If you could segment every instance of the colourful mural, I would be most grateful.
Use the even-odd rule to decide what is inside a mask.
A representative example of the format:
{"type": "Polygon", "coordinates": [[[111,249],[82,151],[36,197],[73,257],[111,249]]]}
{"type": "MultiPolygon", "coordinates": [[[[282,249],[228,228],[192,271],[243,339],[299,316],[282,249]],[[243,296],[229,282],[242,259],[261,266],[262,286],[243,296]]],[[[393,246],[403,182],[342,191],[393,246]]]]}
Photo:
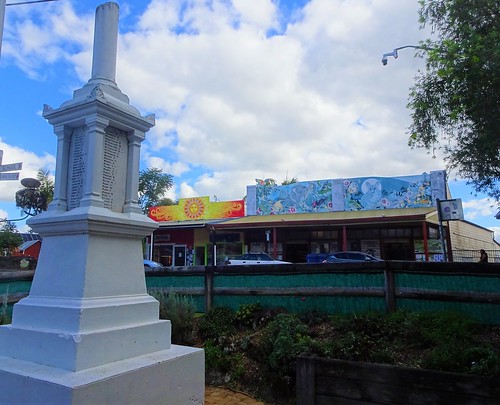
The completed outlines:
{"type": "Polygon", "coordinates": [[[193,197],[180,199],[178,205],[152,207],[149,211],[149,217],[157,222],[170,221],[196,220],[209,219],[234,218],[245,216],[244,204],[244,200],[238,200],[222,202],[210,202],[209,197],[193,197]]]}
{"type": "Polygon", "coordinates": [[[430,176],[425,173],[421,176],[407,177],[403,179],[397,178],[367,177],[362,178],[346,179],[343,182],[344,187],[345,207],[345,211],[387,209],[429,207],[433,205],[430,176]]]}
{"type": "Polygon", "coordinates": [[[262,180],[256,179],[255,195],[256,209],[255,214],[262,215],[346,211],[430,207],[436,205],[436,198],[444,199],[446,195],[446,174],[443,170],[414,176],[390,177],[365,177],[345,179],[320,180],[296,183],[283,186],[279,186],[269,180],[262,180]]]}
{"type": "Polygon", "coordinates": [[[262,180],[256,179],[257,183],[257,215],[288,214],[310,212],[328,212],[332,210],[332,185],[330,180],[322,180],[306,182],[300,182],[282,186],[274,186],[269,184],[269,180],[262,180]]]}

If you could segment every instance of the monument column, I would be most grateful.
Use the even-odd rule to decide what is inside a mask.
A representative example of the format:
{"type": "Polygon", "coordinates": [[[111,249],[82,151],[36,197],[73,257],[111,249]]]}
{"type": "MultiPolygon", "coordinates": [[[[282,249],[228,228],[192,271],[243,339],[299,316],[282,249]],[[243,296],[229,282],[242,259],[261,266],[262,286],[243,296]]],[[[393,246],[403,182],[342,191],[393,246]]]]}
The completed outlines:
{"type": "MultiPolygon", "coordinates": [[[[107,128],[110,122],[107,118],[97,115],[92,115],[85,119],[84,136],[87,143],[86,152],[86,162],[83,168],[83,173],[73,173],[73,177],[82,176],[84,186],[82,192],[81,201],[79,202],[80,206],[89,206],[104,207],[102,196],[103,176],[103,166],[102,162],[104,154],[104,141],[107,128]]],[[[74,162],[78,159],[82,159],[82,157],[76,156],[76,148],[72,148],[73,153],[72,160],[74,162]]],[[[83,149],[80,153],[85,153],[83,149]]]]}
{"type": "Polygon", "coordinates": [[[56,174],[55,179],[53,199],[49,206],[49,210],[54,210],[67,211],[67,176],[68,172],[67,161],[63,158],[69,155],[70,140],[71,134],[71,129],[63,125],[59,125],[54,128],[54,132],[57,136],[56,174]]]}
{"type": "Polygon", "coordinates": [[[125,202],[123,210],[124,213],[135,212],[141,212],[141,209],[138,204],[138,195],[139,175],[140,153],[140,144],[144,138],[144,133],[139,131],[135,131],[128,134],[128,155],[127,178],[125,197],[125,202]]]}

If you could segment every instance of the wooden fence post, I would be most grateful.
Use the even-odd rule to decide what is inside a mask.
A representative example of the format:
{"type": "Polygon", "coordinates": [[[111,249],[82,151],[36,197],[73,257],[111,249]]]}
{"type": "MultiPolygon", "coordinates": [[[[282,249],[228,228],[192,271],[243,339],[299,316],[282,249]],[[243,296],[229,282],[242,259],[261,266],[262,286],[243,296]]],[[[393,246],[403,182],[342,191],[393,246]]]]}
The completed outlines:
{"type": "Polygon", "coordinates": [[[395,278],[394,273],[389,262],[386,261],[385,264],[384,274],[385,288],[385,292],[386,312],[389,313],[394,312],[396,309],[395,285],[395,278]]]}
{"type": "Polygon", "coordinates": [[[212,308],[213,302],[213,286],[214,270],[214,266],[207,266],[205,270],[205,285],[204,289],[205,289],[204,293],[205,299],[205,313],[206,313],[212,308]]]}
{"type": "Polygon", "coordinates": [[[298,355],[296,362],[296,403],[302,405],[315,405],[315,361],[314,357],[307,356],[302,356],[298,355]]]}

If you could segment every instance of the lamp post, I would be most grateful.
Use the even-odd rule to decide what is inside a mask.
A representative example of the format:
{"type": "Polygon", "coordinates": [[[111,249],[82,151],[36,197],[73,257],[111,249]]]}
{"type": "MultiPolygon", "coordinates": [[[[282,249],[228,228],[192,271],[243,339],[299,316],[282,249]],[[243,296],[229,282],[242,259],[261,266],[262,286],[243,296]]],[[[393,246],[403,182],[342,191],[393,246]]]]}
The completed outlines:
{"type": "Polygon", "coordinates": [[[393,56],[396,60],[398,57],[398,51],[402,49],[409,48],[425,50],[426,51],[432,50],[435,48],[431,48],[423,46],[409,45],[399,47],[395,48],[392,52],[384,53],[381,61],[384,66],[387,65],[388,61],[388,57],[393,56]]]}

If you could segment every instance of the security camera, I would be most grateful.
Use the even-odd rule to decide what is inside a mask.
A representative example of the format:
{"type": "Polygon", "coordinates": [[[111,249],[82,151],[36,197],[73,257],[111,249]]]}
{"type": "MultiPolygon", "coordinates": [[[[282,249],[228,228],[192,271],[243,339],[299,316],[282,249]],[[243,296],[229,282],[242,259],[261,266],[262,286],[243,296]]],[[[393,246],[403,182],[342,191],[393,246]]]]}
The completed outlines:
{"type": "Polygon", "coordinates": [[[384,55],[382,59],[382,63],[384,66],[387,65],[388,61],[387,57],[384,55]]]}

